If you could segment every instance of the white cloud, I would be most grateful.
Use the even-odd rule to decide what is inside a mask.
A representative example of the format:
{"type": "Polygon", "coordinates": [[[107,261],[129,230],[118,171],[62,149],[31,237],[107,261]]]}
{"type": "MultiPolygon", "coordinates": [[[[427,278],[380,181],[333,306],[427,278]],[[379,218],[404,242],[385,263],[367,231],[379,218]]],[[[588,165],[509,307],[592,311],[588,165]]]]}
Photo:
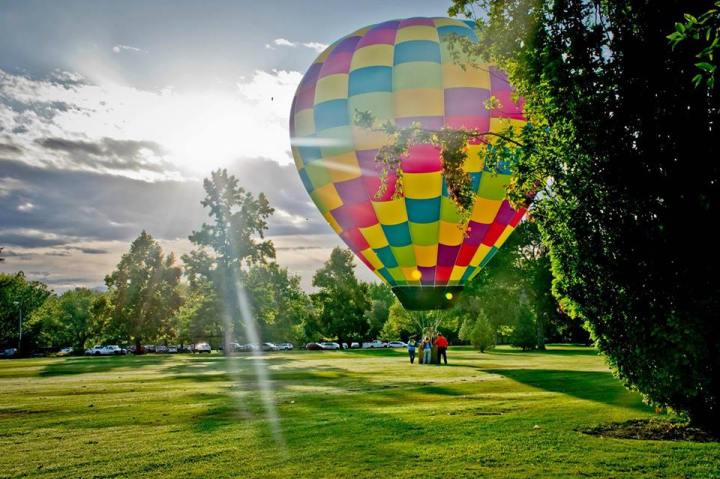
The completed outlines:
{"type": "Polygon", "coordinates": [[[265,47],[267,49],[275,49],[274,46],[288,47],[295,48],[299,46],[307,48],[314,50],[319,53],[326,49],[328,45],[323,43],[311,41],[312,42],[293,42],[284,38],[277,38],[272,41],[272,44],[266,44],[265,47]]]}
{"type": "Polygon", "coordinates": [[[136,47],[125,45],[119,44],[114,46],[113,45],[112,51],[117,54],[117,53],[121,53],[123,51],[130,51],[140,53],[148,53],[147,51],[136,47]]]}
{"type": "Polygon", "coordinates": [[[32,203],[30,202],[26,202],[19,205],[18,205],[17,209],[22,212],[27,212],[32,210],[36,206],[32,203]]]}
{"type": "Polygon", "coordinates": [[[99,142],[106,138],[122,141],[153,142],[162,147],[162,151],[142,151],[147,169],[113,169],[112,165],[97,163],[94,170],[144,180],[179,179],[183,177],[201,177],[213,168],[223,166],[236,159],[264,157],[285,164],[291,162],[288,126],[288,118],[291,101],[302,74],[291,71],[257,71],[248,79],[241,79],[232,90],[219,88],[193,91],[177,91],[170,86],[158,91],[142,90],[126,85],[112,83],[92,84],[81,81],[77,76],[36,80],[0,71],[0,131],[13,132],[13,143],[24,150],[23,161],[33,165],[73,169],[94,169],[87,161],[80,163],[64,152],[45,149],[39,141],[44,138],[57,138],[78,142],[99,142]],[[158,170],[158,165],[166,166],[164,170],[158,170]]]}
{"type": "Polygon", "coordinates": [[[282,46],[295,47],[299,44],[296,42],[292,42],[286,39],[282,38],[278,38],[274,40],[273,39],[273,43],[278,46],[282,46]]]}
{"type": "Polygon", "coordinates": [[[302,44],[304,47],[312,49],[318,52],[319,53],[325,50],[329,45],[323,43],[317,42],[308,42],[302,44]]]}

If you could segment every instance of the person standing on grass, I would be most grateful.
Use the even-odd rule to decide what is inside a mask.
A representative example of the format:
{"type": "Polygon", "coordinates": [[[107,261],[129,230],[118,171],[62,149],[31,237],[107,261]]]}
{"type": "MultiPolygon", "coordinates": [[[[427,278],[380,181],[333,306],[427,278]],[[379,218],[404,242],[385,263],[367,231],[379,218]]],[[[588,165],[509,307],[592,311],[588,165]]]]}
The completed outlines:
{"type": "Polygon", "coordinates": [[[407,348],[411,364],[414,364],[415,352],[417,344],[417,340],[416,342],[415,336],[414,336],[409,339],[409,340],[407,344],[407,348]]]}
{"type": "Polygon", "coordinates": [[[437,348],[438,360],[438,364],[440,364],[440,358],[444,358],[444,364],[447,365],[447,357],[446,352],[449,344],[446,338],[445,338],[440,332],[435,340],[435,345],[437,348]]]}
{"type": "Polygon", "coordinates": [[[426,336],[423,341],[422,345],[423,351],[423,364],[430,364],[431,362],[431,358],[432,342],[429,337],[426,336]]]}

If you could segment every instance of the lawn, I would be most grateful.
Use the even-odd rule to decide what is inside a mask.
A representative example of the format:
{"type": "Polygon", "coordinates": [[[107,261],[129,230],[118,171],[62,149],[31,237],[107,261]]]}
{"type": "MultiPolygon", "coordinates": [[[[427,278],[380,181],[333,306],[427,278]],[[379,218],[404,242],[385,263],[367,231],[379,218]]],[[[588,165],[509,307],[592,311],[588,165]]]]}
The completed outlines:
{"type": "Polygon", "coordinates": [[[296,352],[271,354],[265,358],[179,355],[95,358],[50,358],[0,361],[0,477],[309,477],[631,477],[720,477],[720,443],[615,439],[588,435],[579,431],[603,423],[656,416],[635,393],[627,392],[609,372],[602,359],[590,348],[559,346],[544,352],[524,352],[502,348],[485,355],[468,349],[450,348],[450,366],[409,366],[404,351],[296,352]]]}

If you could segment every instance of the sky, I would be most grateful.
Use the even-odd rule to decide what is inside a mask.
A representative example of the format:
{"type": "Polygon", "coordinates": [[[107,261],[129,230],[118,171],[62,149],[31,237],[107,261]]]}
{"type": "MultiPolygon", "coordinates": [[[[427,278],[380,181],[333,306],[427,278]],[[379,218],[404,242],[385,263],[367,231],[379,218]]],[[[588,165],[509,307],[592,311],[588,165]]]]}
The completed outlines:
{"type": "MultiPolygon", "coordinates": [[[[204,0],[200,1],[0,0],[0,246],[4,248],[0,272],[24,271],[28,278],[43,281],[59,293],[74,287],[100,287],[136,235],[145,229],[178,257],[193,248],[186,237],[209,218],[199,203],[203,196],[202,181],[213,169],[226,168],[251,192],[265,192],[275,210],[267,233],[276,245],[278,262],[302,278],[303,287],[310,289],[313,274],[329,256],[332,247],[343,245],[312,204],[292,163],[288,127],[291,98],[304,72],[321,50],[336,39],[363,26],[395,18],[445,15],[449,2],[424,0],[362,1],[270,1],[204,0]]],[[[360,263],[357,276],[368,281],[376,278],[360,263]]]]}

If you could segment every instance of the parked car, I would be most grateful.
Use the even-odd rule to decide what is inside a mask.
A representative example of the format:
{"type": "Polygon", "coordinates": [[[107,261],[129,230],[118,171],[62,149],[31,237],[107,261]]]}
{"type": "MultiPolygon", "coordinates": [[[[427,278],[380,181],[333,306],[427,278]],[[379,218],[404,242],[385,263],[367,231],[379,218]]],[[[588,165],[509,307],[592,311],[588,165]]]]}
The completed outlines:
{"type": "Polygon", "coordinates": [[[183,353],[192,353],[192,349],[191,345],[182,345],[178,347],[178,352],[183,353]]]}
{"type": "Polygon", "coordinates": [[[212,349],[210,345],[207,343],[202,342],[204,343],[198,343],[194,345],[194,347],[193,352],[200,353],[211,353],[212,349]]]}
{"type": "Polygon", "coordinates": [[[103,346],[97,345],[91,348],[85,350],[85,355],[92,355],[96,356],[103,355],[105,356],[110,355],[121,355],[126,354],[127,351],[121,348],[117,345],[107,345],[103,346]]]}
{"type": "Polygon", "coordinates": [[[336,342],[321,342],[319,344],[323,350],[337,350],[341,349],[340,345],[336,342]]]}
{"type": "Polygon", "coordinates": [[[17,348],[8,348],[4,350],[3,351],[2,356],[7,358],[16,356],[18,353],[18,352],[17,348]]]}
{"type": "Polygon", "coordinates": [[[178,353],[178,346],[168,346],[167,351],[169,353],[178,353]]]}
{"type": "Polygon", "coordinates": [[[70,355],[74,352],[74,348],[72,347],[64,347],[66,348],[62,348],[57,354],[59,356],[65,356],[70,355]]]}
{"type": "Polygon", "coordinates": [[[307,350],[321,350],[324,348],[318,343],[313,342],[305,344],[305,348],[307,350]]]}
{"type": "Polygon", "coordinates": [[[155,352],[158,353],[167,353],[168,351],[168,347],[163,345],[158,345],[157,347],[156,345],[155,352]]]}
{"type": "Polygon", "coordinates": [[[360,348],[360,344],[357,342],[351,342],[350,344],[346,343],[343,345],[345,349],[355,349],[360,348]]]}
{"type": "Polygon", "coordinates": [[[362,344],[362,348],[371,348],[369,349],[376,348],[385,348],[387,347],[387,343],[385,343],[379,340],[375,340],[370,342],[365,342],[362,344]]]}
{"type": "Polygon", "coordinates": [[[262,352],[263,351],[276,351],[279,349],[278,346],[273,343],[267,342],[266,342],[261,345],[262,352]]]}
{"type": "Polygon", "coordinates": [[[287,351],[295,349],[294,348],[293,344],[288,342],[284,342],[284,343],[277,344],[278,349],[283,351],[287,351]]]}
{"type": "Polygon", "coordinates": [[[387,343],[387,347],[390,348],[406,348],[407,346],[407,344],[405,342],[401,341],[391,341],[387,343]]]}
{"type": "Polygon", "coordinates": [[[156,346],[154,345],[144,345],[143,348],[145,353],[155,353],[156,351],[156,346]]]}

